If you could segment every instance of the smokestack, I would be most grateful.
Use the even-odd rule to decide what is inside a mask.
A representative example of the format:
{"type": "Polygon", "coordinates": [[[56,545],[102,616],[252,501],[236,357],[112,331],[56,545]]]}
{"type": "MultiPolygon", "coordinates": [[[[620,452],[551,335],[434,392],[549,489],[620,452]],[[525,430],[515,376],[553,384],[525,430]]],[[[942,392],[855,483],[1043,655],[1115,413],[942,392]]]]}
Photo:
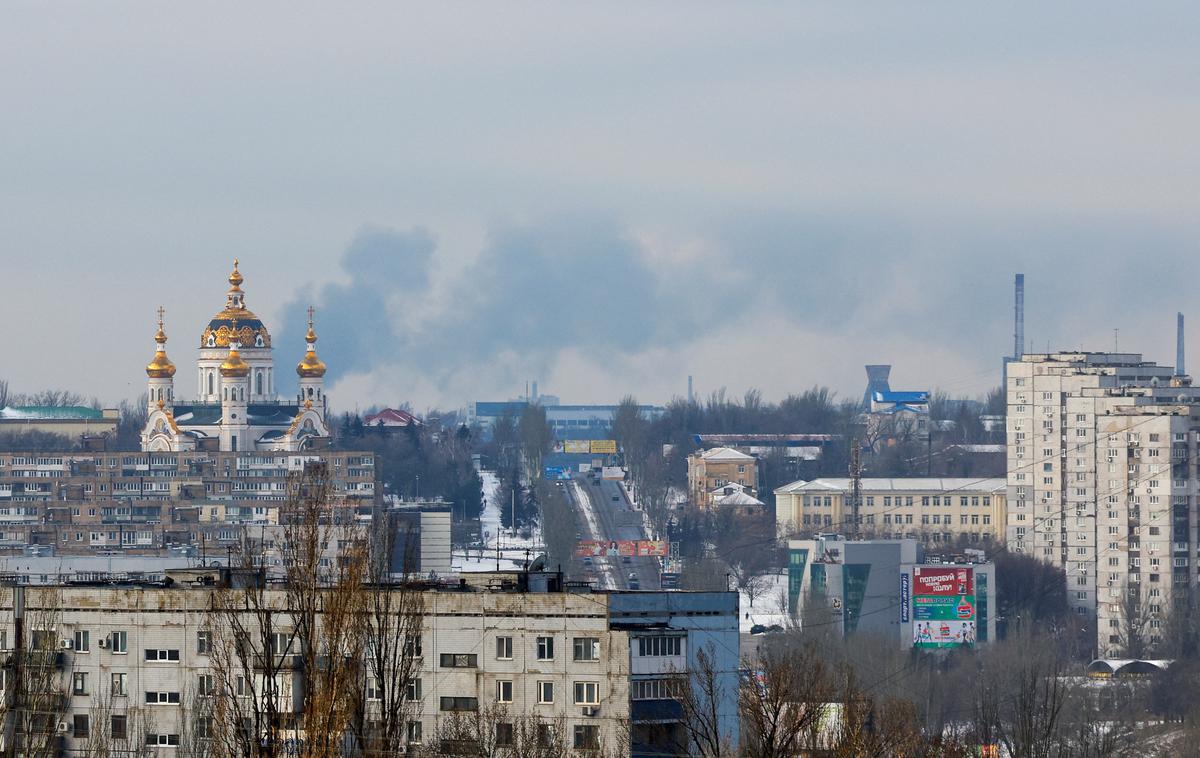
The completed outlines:
{"type": "Polygon", "coordinates": [[[693,379],[692,375],[688,375],[687,384],[687,399],[689,404],[693,403],[694,399],[693,388],[693,379]]]}
{"type": "Polygon", "coordinates": [[[1185,348],[1184,325],[1184,316],[1180,311],[1177,315],[1177,352],[1175,374],[1177,376],[1183,376],[1186,374],[1185,367],[1185,348]]]}
{"type": "Polygon", "coordinates": [[[1024,348],[1024,275],[1019,273],[1015,275],[1014,332],[1014,349],[1013,356],[1014,360],[1022,359],[1024,348]]]}
{"type": "Polygon", "coordinates": [[[538,383],[536,380],[532,382],[532,398],[533,402],[537,402],[539,397],[538,390],[538,383]]]}

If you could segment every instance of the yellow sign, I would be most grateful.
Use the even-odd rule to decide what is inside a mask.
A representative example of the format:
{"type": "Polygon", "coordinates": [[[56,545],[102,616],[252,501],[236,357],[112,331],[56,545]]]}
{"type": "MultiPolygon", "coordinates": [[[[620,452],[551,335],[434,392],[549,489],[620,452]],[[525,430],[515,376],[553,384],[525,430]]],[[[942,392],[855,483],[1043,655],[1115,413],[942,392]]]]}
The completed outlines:
{"type": "Polygon", "coordinates": [[[593,454],[616,454],[617,450],[617,444],[615,440],[592,440],[590,444],[590,452],[593,454]]]}

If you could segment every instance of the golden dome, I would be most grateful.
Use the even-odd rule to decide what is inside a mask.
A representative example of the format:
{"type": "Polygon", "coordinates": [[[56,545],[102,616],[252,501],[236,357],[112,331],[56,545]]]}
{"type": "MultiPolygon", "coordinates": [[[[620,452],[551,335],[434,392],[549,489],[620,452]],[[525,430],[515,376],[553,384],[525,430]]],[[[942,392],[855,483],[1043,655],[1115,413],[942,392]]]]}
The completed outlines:
{"type": "Polygon", "coordinates": [[[244,294],[239,285],[245,280],[238,268],[239,262],[235,258],[233,271],[229,275],[228,280],[231,286],[227,293],[227,303],[225,308],[214,315],[203,332],[200,343],[200,348],[228,347],[231,341],[236,342],[247,348],[260,347],[269,348],[271,344],[271,337],[265,326],[257,316],[245,306],[244,294]]]}
{"type": "Polygon", "coordinates": [[[220,365],[219,370],[223,377],[247,377],[249,373],[250,369],[249,365],[241,358],[236,347],[231,347],[229,354],[225,361],[220,365]]]}
{"type": "Polygon", "coordinates": [[[317,338],[313,326],[313,310],[310,306],[308,330],[305,338],[308,346],[305,356],[297,366],[296,370],[298,375],[305,378],[318,378],[323,377],[326,371],[326,366],[318,357],[315,351],[315,345],[317,338]]]}
{"type": "Polygon", "coordinates": [[[165,344],[167,340],[163,327],[163,315],[164,311],[160,306],[159,313],[158,330],[154,338],[157,344],[157,348],[153,361],[147,365],[146,371],[149,378],[172,378],[176,372],[176,367],[168,358],[165,351],[165,344]]]}

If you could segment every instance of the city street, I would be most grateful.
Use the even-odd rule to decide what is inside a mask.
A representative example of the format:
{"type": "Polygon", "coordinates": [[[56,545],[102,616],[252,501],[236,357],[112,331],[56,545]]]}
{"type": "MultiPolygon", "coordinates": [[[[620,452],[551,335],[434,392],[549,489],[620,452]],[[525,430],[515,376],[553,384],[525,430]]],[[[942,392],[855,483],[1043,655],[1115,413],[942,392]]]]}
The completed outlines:
{"type": "MultiPolygon", "coordinates": [[[[641,514],[631,507],[619,482],[600,480],[598,486],[595,481],[581,475],[568,489],[573,505],[580,511],[581,538],[604,541],[639,540],[647,538],[642,527],[641,514]]],[[[630,589],[630,573],[636,576],[639,590],[660,590],[660,566],[658,557],[630,557],[627,563],[622,557],[593,557],[593,568],[603,586],[616,589],[630,589]]]]}

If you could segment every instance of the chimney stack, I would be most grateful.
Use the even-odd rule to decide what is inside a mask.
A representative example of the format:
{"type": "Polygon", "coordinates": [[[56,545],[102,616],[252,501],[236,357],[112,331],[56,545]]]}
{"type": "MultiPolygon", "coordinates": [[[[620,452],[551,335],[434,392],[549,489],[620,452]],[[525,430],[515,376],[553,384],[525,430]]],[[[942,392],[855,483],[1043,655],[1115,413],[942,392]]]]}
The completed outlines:
{"type": "Polygon", "coordinates": [[[1175,376],[1183,376],[1186,374],[1185,365],[1185,347],[1184,316],[1180,311],[1177,315],[1177,352],[1175,372],[1175,376]]]}
{"type": "Polygon", "coordinates": [[[687,386],[688,384],[687,395],[687,399],[689,404],[693,403],[694,399],[693,390],[693,379],[692,375],[688,375],[687,386]]]}
{"type": "Polygon", "coordinates": [[[1013,359],[1018,360],[1022,359],[1024,348],[1024,274],[1018,273],[1015,277],[1014,330],[1014,344],[1013,359]]]}

